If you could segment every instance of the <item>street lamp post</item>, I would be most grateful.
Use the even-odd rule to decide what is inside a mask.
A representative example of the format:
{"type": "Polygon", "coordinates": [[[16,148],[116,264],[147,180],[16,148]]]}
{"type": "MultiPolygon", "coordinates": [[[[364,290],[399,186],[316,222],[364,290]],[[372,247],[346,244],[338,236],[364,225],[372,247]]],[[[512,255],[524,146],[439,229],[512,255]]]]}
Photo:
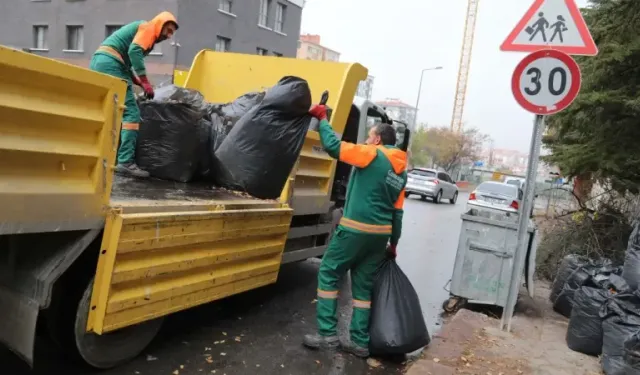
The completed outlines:
{"type": "Polygon", "coordinates": [[[415,114],[414,119],[413,130],[415,131],[417,126],[418,110],[420,99],[421,94],[421,90],[424,74],[425,71],[438,70],[444,69],[441,65],[436,67],[422,69],[418,91],[415,108],[415,114]]]}

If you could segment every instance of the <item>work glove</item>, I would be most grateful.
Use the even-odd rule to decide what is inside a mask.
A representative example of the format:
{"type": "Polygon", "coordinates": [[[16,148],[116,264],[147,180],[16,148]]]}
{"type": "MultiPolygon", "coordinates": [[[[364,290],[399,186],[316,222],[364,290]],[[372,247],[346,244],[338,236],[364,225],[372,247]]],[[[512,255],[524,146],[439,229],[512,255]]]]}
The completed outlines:
{"type": "Polygon", "coordinates": [[[139,77],[140,85],[143,89],[145,94],[146,99],[153,99],[155,94],[152,86],[147,77],[143,75],[139,77]]]}
{"type": "Polygon", "coordinates": [[[327,120],[327,107],[324,105],[316,104],[318,105],[313,105],[309,112],[309,114],[319,120],[327,120]]]}
{"type": "Polygon", "coordinates": [[[396,259],[397,255],[397,245],[389,244],[387,246],[386,252],[387,251],[388,258],[392,259],[396,259]]]}
{"type": "Polygon", "coordinates": [[[132,82],[137,86],[142,87],[142,83],[140,79],[134,74],[132,74],[132,82]]]}

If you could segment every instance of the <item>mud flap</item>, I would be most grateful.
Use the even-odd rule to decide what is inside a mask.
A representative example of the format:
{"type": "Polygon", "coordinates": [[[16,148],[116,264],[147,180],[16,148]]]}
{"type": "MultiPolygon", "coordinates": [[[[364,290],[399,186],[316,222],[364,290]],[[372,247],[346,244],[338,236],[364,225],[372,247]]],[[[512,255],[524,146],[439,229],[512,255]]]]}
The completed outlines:
{"type": "Polygon", "coordinates": [[[2,319],[0,319],[0,341],[24,360],[31,366],[33,366],[33,357],[36,327],[39,310],[39,306],[36,301],[25,296],[17,294],[8,289],[0,286],[0,306],[2,306],[2,319]]]}

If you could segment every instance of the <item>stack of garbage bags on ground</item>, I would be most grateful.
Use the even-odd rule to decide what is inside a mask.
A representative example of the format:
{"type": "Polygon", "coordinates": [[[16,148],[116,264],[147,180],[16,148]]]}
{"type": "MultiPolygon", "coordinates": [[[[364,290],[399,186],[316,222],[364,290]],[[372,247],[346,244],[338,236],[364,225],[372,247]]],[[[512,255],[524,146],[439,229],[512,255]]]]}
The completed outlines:
{"type": "Polygon", "coordinates": [[[272,199],[278,198],[300,153],[311,119],[308,111],[312,103],[311,94],[307,81],[297,77],[284,77],[274,86],[264,92],[252,92],[241,96],[232,102],[223,104],[208,103],[200,92],[191,89],[169,86],[158,89],[153,100],[139,102],[142,120],[139,133],[136,154],[136,163],[156,178],[181,182],[206,181],[225,188],[246,192],[257,198],[272,199]]]}
{"type": "Polygon", "coordinates": [[[554,310],[570,319],[566,337],[567,346],[575,351],[594,356],[601,356],[602,367],[606,375],[640,375],[640,292],[638,288],[640,281],[640,222],[636,221],[628,245],[624,266],[615,268],[610,261],[605,259],[598,262],[574,255],[565,256],[552,286],[550,297],[554,310]]]}

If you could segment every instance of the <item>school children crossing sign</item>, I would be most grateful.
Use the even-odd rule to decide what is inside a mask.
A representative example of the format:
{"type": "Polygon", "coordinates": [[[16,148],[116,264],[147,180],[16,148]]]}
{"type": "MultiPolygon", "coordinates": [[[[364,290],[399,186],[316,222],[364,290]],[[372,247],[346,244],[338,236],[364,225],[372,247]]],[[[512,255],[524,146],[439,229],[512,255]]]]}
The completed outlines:
{"type": "Polygon", "coordinates": [[[597,55],[598,50],[577,5],[574,0],[536,0],[501,46],[501,51],[518,52],[533,52],[543,49],[554,49],[570,55],[585,55],[592,56],[597,55]]]}

